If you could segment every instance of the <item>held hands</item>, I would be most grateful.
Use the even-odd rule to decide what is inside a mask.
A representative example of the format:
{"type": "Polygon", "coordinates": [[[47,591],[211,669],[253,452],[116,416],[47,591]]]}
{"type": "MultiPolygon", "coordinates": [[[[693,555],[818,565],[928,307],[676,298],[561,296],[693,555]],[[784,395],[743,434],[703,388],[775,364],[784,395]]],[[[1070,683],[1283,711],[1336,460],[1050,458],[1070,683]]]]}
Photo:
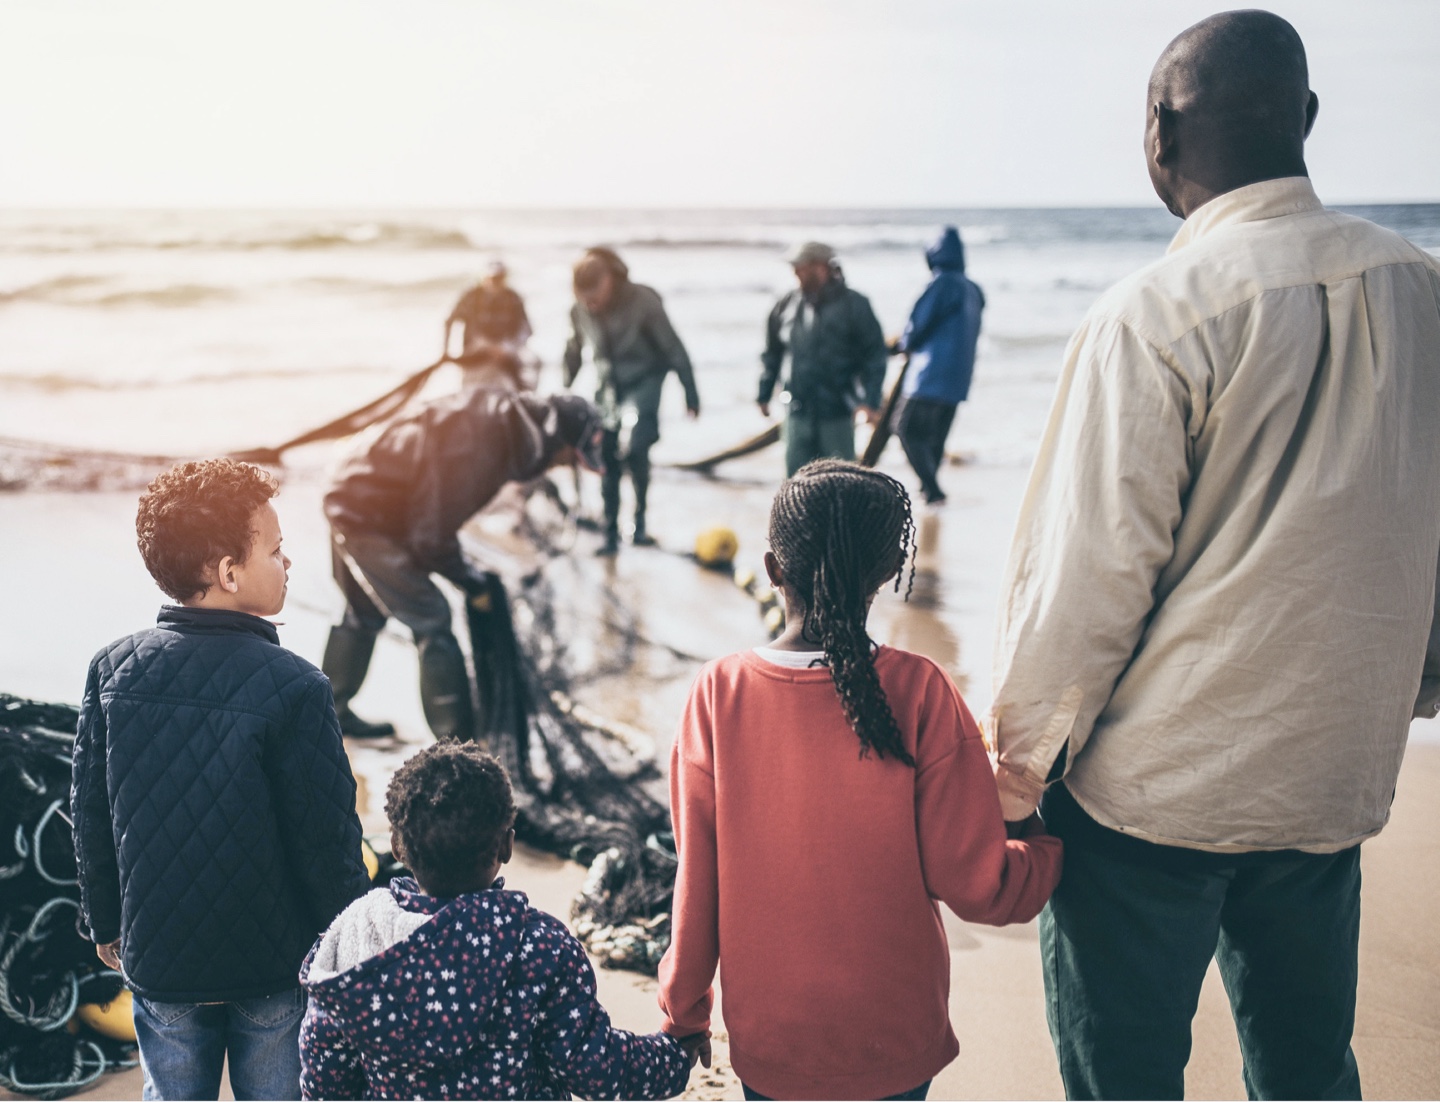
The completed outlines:
{"type": "Polygon", "coordinates": [[[1033,835],[1046,833],[1045,826],[1037,811],[1031,814],[1027,819],[1020,821],[1005,821],[1007,839],[1022,839],[1033,835]]]}
{"type": "Polygon", "coordinates": [[[96,948],[97,956],[107,967],[117,972],[121,971],[120,951],[121,943],[118,939],[112,942],[104,944],[97,944],[96,948]]]}
{"type": "Polygon", "coordinates": [[[689,1064],[692,1071],[698,1060],[705,1068],[710,1069],[712,1062],[711,1042],[708,1033],[698,1033],[676,1039],[685,1051],[689,1060],[689,1064]]]}
{"type": "Polygon", "coordinates": [[[859,406],[856,410],[857,414],[862,416],[867,425],[874,426],[879,423],[881,416],[880,412],[875,408],[868,406],[859,406]]]}

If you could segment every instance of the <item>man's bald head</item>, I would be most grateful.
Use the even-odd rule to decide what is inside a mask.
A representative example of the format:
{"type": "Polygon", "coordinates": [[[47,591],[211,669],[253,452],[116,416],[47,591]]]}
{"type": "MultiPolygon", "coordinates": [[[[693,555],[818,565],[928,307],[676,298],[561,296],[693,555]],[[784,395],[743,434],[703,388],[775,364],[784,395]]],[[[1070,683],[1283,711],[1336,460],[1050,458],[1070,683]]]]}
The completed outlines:
{"type": "Polygon", "coordinates": [[[1156,175],[1168,169],[1187,178],[1168,182],[1177,187],[1191,181],[1215,194],[1262,179],[1305,174],[1302,148],[1319,103],[1310,91],[1304,46],[1296,30],[1281,17],[1258,9],[1217,13],[1187,29],[1165,48],[1151,75],[1148,100],[1147,154],[1158,193],[1175,209],[1156,175]],[[1156,130],[1161,130],[1163,148],[1155,146],[1156,130]]]}

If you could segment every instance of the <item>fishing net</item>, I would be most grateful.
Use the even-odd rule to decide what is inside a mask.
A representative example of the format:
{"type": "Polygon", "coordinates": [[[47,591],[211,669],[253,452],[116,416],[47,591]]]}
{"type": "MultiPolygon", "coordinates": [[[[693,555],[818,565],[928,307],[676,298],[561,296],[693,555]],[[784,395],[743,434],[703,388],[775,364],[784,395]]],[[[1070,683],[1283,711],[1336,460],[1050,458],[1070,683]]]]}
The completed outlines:
{"type": "Polygon", "coordinates": [[[123,986],[118,974],[102,966],[91,943],[78,933],[79,892],[69,810],[71,755],[79,715],[72,707],[43,704],[0,693],[0,946],[0,1088],[45,1099],[69,1095],[113,1069],[135,1065],[135,1047],[82,1029],[71,1031],[77,1005],[112,1001],[123,986]]]}
{"type": "MultiPolygon", "coordinates": [[[[556,620],[556,594],[543,569],[525,576],[512,595],[497,573],[476,571],[466,607],[481,705],[476,735],[494,751],[510,773],[517,800],[516,836],[531,846],[584,863],[590,871],[571,911],[576,933],[604,966],[655,974],[670,937],[670,913],[677,863],[668,807],[646,790],[645,781],[657,776],[653,763],[654,748],[644,736],[601,720],[568,697],[575,680],[556,620]]],[[[545,539],[533,528],[530,533],[542,547],[545,539]]]]}

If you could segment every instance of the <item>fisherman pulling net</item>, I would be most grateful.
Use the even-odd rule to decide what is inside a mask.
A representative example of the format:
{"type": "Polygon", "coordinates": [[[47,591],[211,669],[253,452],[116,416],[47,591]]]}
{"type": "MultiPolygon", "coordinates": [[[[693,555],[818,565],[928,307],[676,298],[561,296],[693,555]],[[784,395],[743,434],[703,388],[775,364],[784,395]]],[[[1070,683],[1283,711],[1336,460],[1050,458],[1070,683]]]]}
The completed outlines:
{"type": "Polygon", "coordinates": [[[0,1088],[41,1098],[57,1098],[78,1091],[108,1071],[135,1065],[134,1045],[76,1026],[78,1008],[114,1001],[124,988],[120,975],[102,966],[92,945],[76,932],[79,895],[69,813],[70,763],[78,716],[74,707],[38,703],[0,693],[0,877],[4,901],[0,908],[0,1088]]]}

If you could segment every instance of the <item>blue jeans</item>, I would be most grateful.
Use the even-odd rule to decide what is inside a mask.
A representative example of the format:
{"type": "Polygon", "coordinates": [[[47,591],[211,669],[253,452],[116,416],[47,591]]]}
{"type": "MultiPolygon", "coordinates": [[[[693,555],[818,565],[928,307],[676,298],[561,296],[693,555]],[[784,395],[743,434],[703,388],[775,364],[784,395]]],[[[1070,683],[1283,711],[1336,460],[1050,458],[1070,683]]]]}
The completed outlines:
{"type": "Polygon", "coordinates": [[[304,992],[299,987],[280,994],[216,1004],[164,1003],[134,997],[134,1018],[144,1079],[143,1099],[218,1099],[223,1065],[228,1052],[230,1085],[236,1099],[300,1099],[299,1032],[305,1006],[304,992]]]}

